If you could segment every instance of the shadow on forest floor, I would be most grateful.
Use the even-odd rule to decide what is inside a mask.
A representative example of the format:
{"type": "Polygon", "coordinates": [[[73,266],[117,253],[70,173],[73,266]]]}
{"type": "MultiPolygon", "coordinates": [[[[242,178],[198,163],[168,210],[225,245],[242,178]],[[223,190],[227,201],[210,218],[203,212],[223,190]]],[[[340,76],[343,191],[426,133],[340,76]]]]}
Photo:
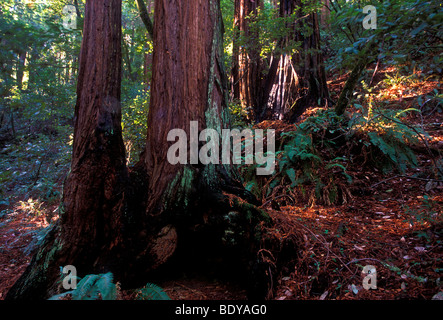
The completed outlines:
{"type": "MultiPolygon", "coordinates": [[[[355,171],[354,186],[363,189],[345,204],[333,206],[311,205],[284,197],[264,206],[276,224],[265,232],[278,238],[297,237],[299,246],[294,269],[285,268],[278,279],[274,279],[275,300],[308,299],[429,299],[442,290],[441,275],[443,268],[443,224],[442,219],[443,197],[443,184],[419,178],[412,174],[432,172],[431,160],[425,150],[418,150],[419,166],[402,174],[395,173],[385,174],[376,170],[355,171]],[[371,264],[377,269],[377,290],[362,289],[362,268],[371,264]]],[[[18,144],[24,153],[28,150],[28,156],[24,160],[29,166],[18,165],[16,158],[22,156],[9,144],[2,147],[3,181],[13,181],[6,186],[2,181],[2,197],[7,200],[0,202],[0,299],[4,299],[8,290],[24,271],[39,240],[43,235],[51,220],[58,219],[55,214],[64,176],[69,166],[68,151],[65,143],[52,143],[52,154],[45,159],[46,163],[39,168],[41,148],[36,141],[25,138],[24,143],[18,144]],[[30,184],[37,187],[21,191],[24,185],[30,184]],[[50,179],[51,168],[57,168],[54,177],[50,179]],[[18,172],[16,180],[10,180],[14,171],[18,172]]],[[[230,279],[210,272],[204,272],[203,268],[211,268],[210,264],[194,269],[190,268],[172,278],[159,279],[158,283],[172,299],[203,300],[246,299],[246,291],[234,276],[230,279]]],[[[419,97],[440,89],[438,82],[430,81],[380,83],[392,70],[387,69],[377,75],[378,85],[374,92],[378,102],[390,96],[390,107],[401,109],[417,107],[419,97]]],[[[412,113],[408,117],[409,122],[425,126],[429,134],[430,145],[440,152],[443,148],[443,114],[422,102],[423,117],[412,113]]],[[[346,77],[329,84],[331,91],[339,92],[346,77]]],[[[294,125],[280,125],[288,130],[294,129],[294,125]]],[[[122,296],[128,299],[133,297],[129,291],[122,296]]],[[[348,112],[356,111],[351,107],[348,112]]]]}

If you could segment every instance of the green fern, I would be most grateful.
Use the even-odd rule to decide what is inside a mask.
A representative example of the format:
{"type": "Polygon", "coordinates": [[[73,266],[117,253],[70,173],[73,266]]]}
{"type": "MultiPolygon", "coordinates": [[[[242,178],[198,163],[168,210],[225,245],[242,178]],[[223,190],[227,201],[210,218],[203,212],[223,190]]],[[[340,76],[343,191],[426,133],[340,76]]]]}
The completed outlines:
{"type": "MultiPolygon", "coordinates": [[[[90,300],[98,300],[96,299],[107,300],[115,300],[117,295],[116,285],[113,282],[113,277],[112,273],[107,273],[94,278],[95,281],[88,293],[91,298],[90,300]]],[[[82,299],[84,300],[88,300],[90,299],[82,299]]]]}
{"type": "Polygon", "coordinates": [[[72,300],[116,300],[117,295],[117,291],[116,286],[113,282],[113,273],[108,273],[106,274],[94,275],[94,274],[85,276],[78,284],[76,289],[71,291],[66,292],[52,297],[48,300],[61,300],[68,297],[70,295],[72,300]]]}
{"type": "Polygon", "coordinates": [[[137,295],[136,298],[138,300],[171,300],[170,298],[164,290],[158,286],[154,284],[150,283],[149,282],[146,286],[139,290],[137,295]]]}
{"type": "Polygon", "coordinates": [[[416,156],[412,150],[407,144],[409,142],[417,142],[416,134],[406,127],[398,125],[393,125],[389,126],[385,124],[381,123],[377,125],[383,128],[383,131],[381,130],[369,132],[367,134],[372,145],[382,152],[388,162],[384,161],[376,165],[381,165],[384,170],[391,170],[396,167],[401,172],[405,172],[408,167],[416,167],[418,163],[416,156]]]}

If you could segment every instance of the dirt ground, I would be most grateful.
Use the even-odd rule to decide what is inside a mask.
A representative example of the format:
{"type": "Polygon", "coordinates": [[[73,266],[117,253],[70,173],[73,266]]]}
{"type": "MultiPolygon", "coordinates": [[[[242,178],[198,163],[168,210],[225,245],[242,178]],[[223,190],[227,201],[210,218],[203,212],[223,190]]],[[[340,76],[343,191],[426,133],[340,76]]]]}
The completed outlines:
{"type": "MultiPolygon", "coordinates": [[[[269,204],[266,208],[276,224],[268,232],[276,234],[281,238],[295,236],[299,246],[296,267],[277,279],[274,300],[302,299],[430,299],[443,289],[440,281],[443,268],[443,226],[442,219],[443,197],[443,183],[430,184],[427,180],[408,178],[408,174],[387,176],[374,172],[361,174],[361,178],[372,192],[368,195],[356,197],[346,205],[325,207],[317,205],[310,207],[283,204],[278,210],[273,210],[269,204]],[[363,279],[362,268],[367,265],[373,265],[377,272],[377,290],[366,290],[362,288],[363,279]],[[425,189],[428,197],[423,196],[425,189]]],[[[0,220],[0,299],[2,299],[30,262],[33,244],[48,224],[44,216],[29,216],[27,205],[23,205],[0,220]]],[[[233,284],[200,279],[177,279],[160,283],[173,300],[237,300],[246,298],[246,291],[233,284]]]]}
{"type": "MultiPolygon", "coordinates": [[[[439,293],[443,295],[442,277],[443,267],[443,183],[432,178],[432,159],[425,148],[416,151],[421,165],[402,174],[394,173],[387,175],[376,170],[366,171],[353,168],[354,187],[362,189],[344,204],[332,206],[309,205],[286,196],[264,205],[264,209],[268,211],[275,224],[267,233],[280,239],[292,237],[297,238],[296,261],[294,268],[284,268],[278,279],[273,279],[273,299],[280,300],[335,299],[339,300],[422,299],[430,300],[439,293]],[[370,265],[376,268],[377,288],[369,291],[363,288],[363,268],[370,265]]],[[[4,298],[8,290],[21,275],[29,263],[36,243],[49,225],[46,212],[56,212],[57,206],[49,206],[32,199],[18,199],[13,204],[0,206],[0,264],[0,300],[4,298]]],[[[237,284],[197,277],[172,279],[159,284],[173,300],[237,300],[246,298],[246,291],[237,284]]],[[[437,81],[429,81],[416,86],[404,87],[399,86],[379,91],[377,99],[382,100],[385,95],[398,95],[397,108],[402,109],[414,106],[415,97],[441,87],[437,81]]],[[[442,153],[443,147],[443,113],[431,112],[422,116],[410,115],[409,122],[423,125],[429,133],[429,146],[442,153]]],[[[346,77],[338,77],[336,81],[330,82],[331,91],[339,92],[346,77]]],[[[377,76],[379,80],[391,70],[382,69],[377,76]]],[[[290,130],[294,125],[282,125],[283,131],[290,130]]],[[[129,291],[122,295],[128,299],[133,297],[129,291]]]]}

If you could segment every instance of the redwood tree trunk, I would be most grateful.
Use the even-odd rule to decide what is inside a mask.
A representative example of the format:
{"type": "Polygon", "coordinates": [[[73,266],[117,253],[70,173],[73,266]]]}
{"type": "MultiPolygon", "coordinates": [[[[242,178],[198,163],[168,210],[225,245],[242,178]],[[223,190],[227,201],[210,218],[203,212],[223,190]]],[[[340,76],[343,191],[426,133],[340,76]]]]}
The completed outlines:
{"type": "Polygon", "coordinates": [[[55,284],[60,276],[59,266],[74,265],[81,276],[94,272],[112,270],[113,260],[119,257],[113,255],[113,248],[117,247],[122,240],[120,231],[126,173],[124,148],[121,129],[120,91],[121,73],[121,0],[88,0],[86,4],[83,41],[81,51],[76,103],[73,151],[70,173],[65,183],[62,203],[60,209],[60,219],[47,236],[25,272],[8,293],[6,299],[41,299],[55,293],[57,289],[55,284]]]}
{"type": "Polygon", "coordinates": [[[233,96],[236,101],[240,101],[243,111],[244,109],[251,120],[255,118],[257,113],[259,104],[261,72],[262,70],[260,54],[259,36],[257,30],[253,31],[250,27],[250,23],[263,5],[262,0],[235,0],[234,25],[233,57],[232,74],[232,82],[233,96]],[[243,41],[239,41],[244,37],[243,41]],[[239,42],[243,43],[240,46],[239,42]]]}
{"type": "Polygon", "coordinates": [[[263,97],[261,103],[261,119],[283,119],[293,122],[303,113],[308,106],[319,104],[324,104],[329,100],[329,96],[320,44],[318,14],[314,12],[306,16],[302,13],[303,3],[299,0],[281,0],[280,5],[280,17],[287,17],[296,12],[297,19],[287,27],[292,31],[277,44],[283,53],[272,57],[268,74],[263,86],[263,97]],[[285,47],[291,42],[296,42],[301,44],[298,52],[292,55],[285,53],[285,47]],[[310,31],[305,31],[307,26],[310,31]]]}
{"type": "MultiPolygon", "coordinates": [[[[59,266],[70,264],[76,266],[80,274],[112,271],[123,286],[135,288],[144,285],[146,277],[163,265],[175,254],[181,242],[181,249],[192,253],[196,246],[203,246],[202,258],[211,253],[219,254],[218,249],[226,247],[233,262],[241,261],[245,270],[251,261],[257,267],[261,224],[269,221],[269,216],[255,206],[257,200],[245,190],[232,164],[171,164],[166,155],[173,142],[168,142],[167,136],[171,129],[182,129],[190,135],[190,121],[198,121],[198,131],[207,128],[215,129],[221,135],[222,128],[229,128],[229,112],[227,108],[227,81],[224,71],[222,42],[222,23],[219,0],[157,0],[155,4],[153,76],[146,148],[139,164],[131,170],[127,184],[123,142],[121,140],[119,93],[121,60],[120,43],[120,0],[89,0],[86,5],[85,27],[80,64],[72,170],[66,182],[60,223],[50,233],[25,273],[9,292],[7,298],[38,299],[53,293],[52,288],[59,275],[59,266]]],[[[255,268],[254,275],[269,279],[269,266],[261,260],[263,268],[255,268]]],[[[266,295],[270,287],[265,285],[259,294],[266,295]]],[[[251,293],[259,292],[254,285],[251,293]]]]}
{"type": "MultiPolygon", "coordinates": [[[[136,261],[136,265],[143,265],[144,271],[154,270],[168,260],[176,251],[178,243],[185,243],[192,237],[197,239],[197,243],[188,246],[187,250],[196,250],[195,246],[212,243],[227,247],[232,246],[232,252],[241,250],[243,259],[253,259],[258,249],[256,239],[262,221],[268,221],[269,217],[253,205],[258,203],[254,196],[245,190],[233,165],[225,164],[211,164],[203,165],[199,161],[191,165],[191,147],[188,139],[188,164],[171,164],[167,158],[168,149],[175,142],[168,142],[167,135],[173,129],[183,129],[189,138],[192,133],[190,127],[191,121],[198,121],[197,135],[201,130],[209,128],[216,130],[221,137],[222,129],[230,127],[229,114],[227,103],[228,82],[224,70],[222,40],[222,20],[218,0],[173,1],[159,0],[155,5],[153,71],[146,149],[140,163],[147,174],[148,182],[146,190],[146,218],[139,220],[146,229],[147,256],[151,260],[145,260],[142,264],[136,261]],[[228,229],[235,230],[235,239],[227,240],[225,236],[228,229]],[[230,212],[235,216],[236,227],[226,219],[226,215],[230,212]]],[[[217,250],[208,247],[204,255],[217,250]]]]}
{"type": "Polygon", "coordinates": [[[156,3],[155,16],[153,71],[150,110],[148,117],[148,138],[143,160],[150,180],[149,186],[147,212],[160,213],[174,207],[181,209],[187,200],[185,195],[191,193],[194,184],[189,182],[206,179],[207,188],[220,191],[220,185],[235,176],[232,166],[200,165],[171,165],[167,159],[168,147],[174,143],[167,143],[167,136],[171,129],[183,129],[190,138],[190,121],[198,121],[198,133],[205,128],[215,129],[221,135],[221,130],[230,126],[227,104],[227,81],[223,65],[222,36],[222,23],[218,0],[199,0],[191,2],[161,0],[156,3]],[[177,198],[183,197],[182,202],[173,204],[166,201],[170,197],[177,198]],[[181,178],[188,179],[188,183],[180,188],[181,178]],[[219,180],[220,170],[227,178],[219,180]],[[189,28],[181,26],[193,26],[189,28]]]}

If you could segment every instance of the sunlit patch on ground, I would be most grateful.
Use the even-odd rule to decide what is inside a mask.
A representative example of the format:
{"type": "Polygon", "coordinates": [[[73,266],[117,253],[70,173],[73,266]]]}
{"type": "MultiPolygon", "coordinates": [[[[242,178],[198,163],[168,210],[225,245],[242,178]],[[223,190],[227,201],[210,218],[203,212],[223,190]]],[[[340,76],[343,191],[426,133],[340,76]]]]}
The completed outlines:
{"type": "Polygon", "coordinates": [[[13,209],[7,209],[2,211],[4,214],[0,220],[0,299],[3,299],[9,289],[19,277],[29,263],[33,253],[37,247],[40,240],[43,238],[51,224],[58,219],[57,206],[49,206],[38,200],[30,198],[26,201],[20,201],[10,207],[13,209]]]}

